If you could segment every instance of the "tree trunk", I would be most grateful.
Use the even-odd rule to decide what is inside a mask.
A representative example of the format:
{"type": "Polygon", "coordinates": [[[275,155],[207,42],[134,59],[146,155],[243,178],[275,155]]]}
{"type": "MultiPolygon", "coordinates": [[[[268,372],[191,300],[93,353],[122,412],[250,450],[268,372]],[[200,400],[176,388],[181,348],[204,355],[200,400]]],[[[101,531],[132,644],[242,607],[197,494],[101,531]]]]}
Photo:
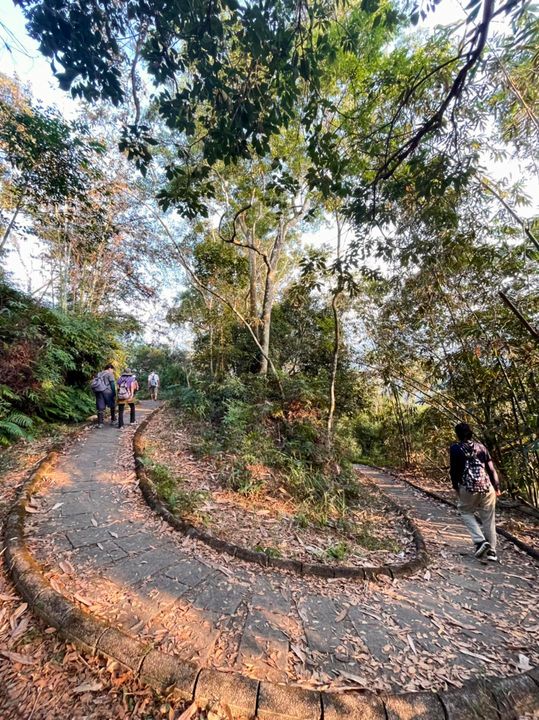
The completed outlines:
{"type": "Polygon", "coordinates": [[[268,371],[268,358],[270,346],[271,317],[273,302],[273,297],[274,283],[272,277],[272,273],[269,271],[266,279],[266,291],[264,299],[263,312],[261,318],[262,335],[261,342],[263,353],[260,362],[259,374],[265,376],[268,371]]]}
{"type": "Polygon", "coordinates": [[[332,303],[332,308],[334,323],[334,339],[333,350],[332,369],[330,386],[329,409],[327,425],[327,437],[326,442],[327,450],[330,451],[332,446],[333,425],[336,402],[335,400],[336,380],[338,365],[340,345],[340,321],[337,306],[337,302],[342,290],[338,289],[333,296],[332,303]]]}
{"type": "MultiPolygon", "coordinates": [[[[332,360],[332,367],[329,397],[329,408],[327,424],[327,429],[326,446],[329,453],[332,447],[334,417],[336,404],[335,396],[336,394],[336,379],[338,367],[340,344],[340,320],[337,307],[337,303],[342,291],[341,287],[342,275],[340,275],[337,287],[332,299],[332,309],[334,324],[334,338],[332,360]]],[[[338,209],[335,214],[337,229],[337,247],[336,256],[338,261],[340,261],[341,253],[341,243],[343,224],[338,209]]]]}
{"type": "Polygon", "coordinates": [[[253,249],[249,249],[248,253],[249,271],[249,313],[252,320],[255,325],[255,332],[259,335],[258,318],[257,287],[257,277],[258,271],[256,257],[256,253],[253,249]]]}
{"type": "MultiPolygon", "coordinates": [[[[210,376],[213,380],[215,374],[214,369],[214,354],[213,331],[213,323],[214,322],[210,321],[209,328],[209,362],[210,376]]],[[[210,297],[209,305],[210,313],[210,318],[213,308],[213,304],[210,297]]]]}
{"type": "Polygon", "coordinates": [[[10,221],[5,231],[0,244],[0,251],[4,248],[15,223],[17,217],[21,208],[25,193],[23,191],[20,196],[10,221]]]}
{"type": "Polygon", "coordinates": [[[531,325],[514,303],[503,291],[499,290],[498,293],[504,303],[514,314],[518,319],[520,323],[537,342],[539,339],[539,331],[531,325]]]}
{"type": "Polygon", "coordinates": [[[209,330],[209,361],[210,377],[214,378],[214,370],[213,347],[213,327],[210,323],[209,330]]]}
{"type": "Polygon", "coordinates": [[[274,301],[275,289],[275,273],[287,233],[287,225],[281,221],[269,260],[269,267],[266,274],[261,316],[261,336],[262,356],[260,362],[259,374],[265,376],[268,371],[268,361],[270,349],[271,318],[274,301]]]}
{"type": "Polygon", "coordinates": [[[401,405],[399,392],[394,384],[392,382],[391,389],[394,397],[396,413],[397,423],[398,424],[401,437],[401,442],[405,463],[407,465],[409,464],[411,457],[410,448],[406,431],[406,425],[401,405]]]}

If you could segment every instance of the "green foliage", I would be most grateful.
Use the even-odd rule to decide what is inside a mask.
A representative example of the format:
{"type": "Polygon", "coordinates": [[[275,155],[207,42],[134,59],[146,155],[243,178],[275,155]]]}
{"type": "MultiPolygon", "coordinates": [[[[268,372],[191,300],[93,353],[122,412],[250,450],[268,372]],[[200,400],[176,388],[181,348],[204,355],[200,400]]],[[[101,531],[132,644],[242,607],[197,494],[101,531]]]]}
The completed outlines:
{"type": "Polygon", "coordinates": [[[254,496],[260,493],[265,488],[265,483],[253,476],[248,458],[241,456],[236,459],[234,464],[231,468],[227,468],[224,480],[227,487],[240,494],[246,496],[254,496]]]}
{"type": "Polygon", "coordinates": [[[403,465],[412,464],[447,480],[448,447],[454,440],[453,426],[460,421],[470,422],[478,439],[487,446],[502,476],[502,487],[534,504],[539,504],[539,456],[537,452],[538,385],[539,357],[536,343],[518,317],[504,306],[494,289],[503,288],[526,318],[536,318],[539,311],[537,263],[529,251],[529,244],[517,242],[505,223],[488,222],[489,202],[473,196],[453,200],[458,220],[456,235],[442,226],[430,225],[431,239],[420,243],[426,232],[414,219],[409,231],[401,233],[396,249],[408,258],[412,249],[415,254],[414,266],[401,266],[390,284],[372,294],[377,303],[367,322],[373,330],[371,348],[364,358],[366,366],[379,369],[379,377],[373,384],[373,402],[355,418],[354,430],[361,455],[378,464],[403,465]]]}
{"type": "Polygon", "coordinates": [[[297,376],[284,382],[285,400],[281,396],[271,380],[258,376],[246,375],[241,377],[229,376],[221,383],[197,381],[194,387],[180,389],[175,404],[198,420],[205,418],[205,438],[196,448],[199,454],[209,453],[226,457],[222,472],[223,480],[226,486],[241,494],[250,495],[276,491],[279,486],[305,506],[305,512],[324,525],[331,518],[344,516],[349,506],[357,501],[357,487],[344,443],[336,442],[331,450],[326,449],[325,430],[317,405],[321,397],[308,379],[297,376]],[[189,404],[185,398],[195,397],[197,401],[189,404]]]}
{"type": "Polygon", "coordinates": [[[173,400],[173,405],[181,409],[195,418],[200,420],[206,418],[210,411],[210,404],[205,394],[199,389],[195,387],[181,387],[171,388],[173,400]]]}
{"type": "Polygon", "coordinates": [[[248,435],[251,428],[256,422],[256,414],[258,409],[244,401],[236,399],[226,399],[225,404],[226,410],[221,422],[221,424],[226,442],[232,448],[239,442],[248,435]]]}
{"type": "Polygon", "coordinates": [[[32,107],[29,100],[12,89],[13,82],[0,73],[0,147],[4,161],[10,170],[9,177],[12,191],[16,198],[35,203],[44,200],[59,203],[74,195],[82,195],[84,188],[84,170],[88,165],[90,152],[98,148],[97,143],[89,145],[78,136],[76,127],[66,124],[55,110],[32,107]]]}
{"type": "Polygon", "coordinates": [[[181,487],[181,479],[173,474],[167,466],[156,462],[146,456],[142,459],[146,471],[149,475],[156,488],[158,494],[166,503],[173,512],[179,516],[190,515],[194,513],[203,501],[206,495],[202,492],[185,491],[181,487]]]}
{"type": "Polygon", "coordinates": [[[309,525],[309,517],[303,512],[299,512],[301,513],[297,513],[294,517],[294,521],[297,525],[299,528],[304,529],[308,527],[309,525]]]}
{"type": "MultiPolygon", "coordinates": [[[[437,132],[458,130],[463,94],[473,83],[485,54],[497,60],[498,40],[485,48],[490,22],[498,15],[485,0],[474,0],[467,6],[464,36],[451,48],[450,31],[440,31],[430,42],[420,35],[414,44],[407,28],[436,7],[438,0],[411,3],[406,14],[399,4],[372,1],[341,3],[311,0],[299,9],[293,0],[239,2],[232,0],[209,4],[203,0],[175,5],[153,0],[81,2],[74,0],[17,0],[26,16],[28,30],[50,62],[62,88],[93,103],[104,98],[118,105],[126,100],[127,84],[121,70],[130,67],[135,53],[147,82],[153,86],[151,115],[173,132],[174,160],[167,154],[166,185],[157,193],[164,210],[175,204],[186,217],[209,216],[216,189],[212,169],[268,155],[276,138],[290,125],[298,124],[298,136],[306,136],[310,166],[306,179],[325,196],[347,198],[356,217],[365,216],[365,195],[375,189],[408,159],[449,158],[451,166],[446,178],[434,173],[431,179],[458,183],[463,158],[432,142],[437,132]],[[485,32],[478,32],[474,20],[480,12],[485,32]]],[[[120,147],[144,173],[157,148],[153,131],[137,114],[137,121],[124,127],[120,147]]],[[[515,2],[505,10],[518,33],[506,51],[529,49],[530,72],[523,77],[533,86],[534,35],[521,27],[524,3],[515,2]]],[[[297,188],[298,178],[276,159],[277,177],[269,187],[297,188]]]]}
{"type": "Polygon", "coordinates": [[[88,315],[67,315],[40,305],[24,294],[0,283],[0,373],[4,382],[0,396],[0,417],[4,439],[27,436],[32,420],[41,418],[48,421],[82,421],[95,411],[95,398],[89,387],[90,378],[120,351],[115,335],[115,323],[109,319],[88,315]]]}
{"type": "MultiPolygon", "coordinates": [[[[318,0],[310,4],[308,17],[298,22],[296,4],[287,1],[275,3],[238,3],[234,0],[216,4],[193,2],[179,10],[156,3],[136,1],[128,4],[105,0],[94,6],[59,0],[53,9],[48,3],[34,0],[19,0],[26,14],[30,33],[39,41],[42,52],[51,59],[61,87],[90,101],[106,98],[117,104],[126,98],[120,70],[131,57],[123,39],[127,34],[141,38],[141,61],[158,91],[153,104],[162,122],[183,136],[195,136],[200,123],[206,129],[202,143],[202,163],[186,162],[183,152],[181,161],[167,168],[168,189],[163,194],[163,206],[175,201],[189,214],[208,211],[201,199],[213,189],[208,182],[208,165],[222,159],[226,162],[267,152],[270,141],[292,118],[307,78],[318,87],[322,59],[330,50],[326,29],[328,19],[326,5],[318,0]],[[186,74],[205,80],[191,84],[180,83],[180,78],[186,74]]],[[[150,158],[148,127],[142,123],[126,126],[122,140],[122,150],[128,153],[140,168],[144,168],[150,158]]]]}
{"type": "Polygon", "coordinates": [[[0,385],[0,445],[5,446],[18,439],[27,439],[31,438],[30,431],[33,425],[32,419],[28,416],[21,412],[13,409],[12,404],[20,398],[5,385],[0,385]]]}
{"type": "Polygon", "coordinates": [[[194,268],[198,278],[205,284],[218,275],[223,282],[241,288],[247,284],[248,276],[248,265],[247,258],[238,254],[233,245],[207,237],[196,245],[194,252],[194,268]]]}
{"type": "Polygon", "coordinates": [[[174,350],[165,345],[149,344],[136,344],[128,349],[129,365],[136,373],[141,389],[141,397],[147,393],[147,378],[152,371],[157,372],[160,378],[160,397],[178,399],[183,392],[187,383],[191,369],[191,362],[184,351],[174,350]]]}
{"type": "Polygon", "coordinates": [[[364,522],[359,526],[354,526],[352,530],[355,542],[357,543],[366,549],[373,551],[385,550],[395,553],[401,551],[401,547],[393,539],[384,537],[378,537],[369,529],[370,523],[364,522]]]}
{"type": "Polygon", "coordinates": [[[342,561],[346,558],[349,552],[349,548],[347,542],[339,542],[327,548],[326,553],[328,558],[337,560],[342,561]]]}
{"type": "Polygon", "coordinates": [[[265,546],[258,544],[254,548],[255,551],[264,553],[267,557],[272,558],[280,558],[282,555],[281,551],[277,548],[270,546],[265,546]]]}

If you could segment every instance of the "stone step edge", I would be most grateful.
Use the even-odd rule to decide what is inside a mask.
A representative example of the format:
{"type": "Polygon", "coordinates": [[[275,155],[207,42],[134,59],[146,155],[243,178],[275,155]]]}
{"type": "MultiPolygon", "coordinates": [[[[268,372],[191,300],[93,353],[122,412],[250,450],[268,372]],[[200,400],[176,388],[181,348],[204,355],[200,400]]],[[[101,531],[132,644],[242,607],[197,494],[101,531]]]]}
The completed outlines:
{"type": "MultiPolygon", "coordinates": [[[[403,476],[396,471],[391,469],[375,466],[369,466],[387,473],[396,479],[407,484],[411,487],[440,502],[457,510],[457,504],[434,491],[423,488],[409,479],[403,476]]],[[[518,538],[509,531],[501,526],[497,525],[496,532],[500,534],[524,552],[536,560],[539,560],[539,550],[518,538]]]]}
{"type": "Polygon", "coordinates": [[[368,720],[412,720],[416,718],[435,720],[516,720],[521,714],[539,709],[539,668],[534,668],[526,674],[469,681],[463,687],[448,691],[376,695],[370,692],[329,693],[252,679],[235,672],[227,672],[204,668],[153,648],[151,644],[145,644],[118,628],[89,614],[52,588],[40,567],[27,549],[24,536],[25,503],[56,462],[59,452],[53,451],[42,460],[23,486],[17,501],[8,514],[4,528],[5,561],[15,585],[34,613],[48,625],[57,628],[59,635],[85,653],[116,661],[133,672],[135,676],[159,692],[175,690],[176,697],[205,706],[209,702],[218,701],[235,713],[259,720],[368,720]]]}
{"type": "MultiPolygon", "coordinates": [[[[141,422],[136,431],[133,440],[133,445],[138,483],[144,498],[151,509],[159,515],[175,529],[187,536],[202,542],[216,550],[245,561],[264,566],[292,571],[300,575],[307,575],[330,578],[347,578],[359,581],[370,581],[382,576],[393,578],[409,576],[428,566],[429,557],[421,531],[408,514],[396,503],[383,493],[385,502],[400,514],[412,535],[417,555],[406,563],[368,567],[346,566],[335,566],[312,563],[305,563],[295,559],[270,557],[264,553],[231,543],[174,515],[160,498],[152,481],[145,470],[142,460],[146,445],[144,433],[150,421],[157,413],[153,413],[141,422]]],[[[163,410],[163,406],[155,412],[163,410]]]]}

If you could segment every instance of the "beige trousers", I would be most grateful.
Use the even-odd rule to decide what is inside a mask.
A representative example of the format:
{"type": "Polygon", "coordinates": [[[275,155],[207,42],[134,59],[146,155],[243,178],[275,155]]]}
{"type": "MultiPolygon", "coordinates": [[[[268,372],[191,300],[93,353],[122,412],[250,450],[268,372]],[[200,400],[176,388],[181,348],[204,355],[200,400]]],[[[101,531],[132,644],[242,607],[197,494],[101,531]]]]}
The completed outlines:
{"type": "Polygon", "coordinates": [[[459,498],[457,506],[463,521],[469,532],[474,543],[480,543],[487,539],[493,550],[496,550],[496,536],[495,517],[496,495],[494,488],[492,486],[488,493],[470,493],[463,488],[459,489],[459,498]],[[474,516],[476,512],[482,520],[482,528],[474,516]]]}

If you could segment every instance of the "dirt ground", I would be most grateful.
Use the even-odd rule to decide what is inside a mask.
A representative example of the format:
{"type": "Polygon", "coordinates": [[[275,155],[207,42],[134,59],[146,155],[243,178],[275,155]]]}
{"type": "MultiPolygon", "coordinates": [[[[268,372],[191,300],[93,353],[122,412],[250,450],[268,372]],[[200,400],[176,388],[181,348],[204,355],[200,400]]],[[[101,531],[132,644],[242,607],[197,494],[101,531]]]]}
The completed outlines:
{"type": "Polygon", "coordinates": [[[179,490],[191,497],[198,496],[196,509],[185,512],[178,502],[177,514],[228,542],[255,550],[261,550],[276,557],[292,558],[306,562],[321,562],[332,565],[352,565],[365,567],[404,562],[412,557],[415,551],[411,534],[401,515],[396,512],[374,485],[364,478],[357,477],[359,498],[356,507],[347,508],[344,515],[345,523],[340,522],[336,514],[328,516],[324,524],[313,522],[306,507],[292,497],[268,468],[261,465],[250,467],[253,475],[260,474],[261,491],[245,494],[231,490],[222,481],[228,470],[222,467],[223,460],[209,457],[195,458],[192,451],[192,444],[196,437],[189,425],[173,410],[167,409],[152,420],[151,442],[148,447],[150,456],[166,466],[175,477],[179,490]]]}

